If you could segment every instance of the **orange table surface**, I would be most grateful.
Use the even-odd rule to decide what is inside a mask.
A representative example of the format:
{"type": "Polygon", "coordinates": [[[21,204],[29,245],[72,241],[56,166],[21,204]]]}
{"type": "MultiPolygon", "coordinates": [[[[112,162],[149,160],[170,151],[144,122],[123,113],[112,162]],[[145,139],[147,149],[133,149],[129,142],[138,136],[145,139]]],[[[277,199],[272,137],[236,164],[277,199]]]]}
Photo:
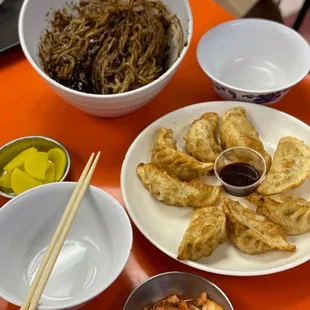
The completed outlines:
{"type": "MultiPolygon", "coordinates": [[[[200,69],[196,60],[196,47],[199,39],[209,28],[232,18],[229,14],[210,0],[191,0],[194,19],[194,33],[190,48],[179,70],[167,87],[149,104],[135,113],[117,119],[101,119],[83,113],[67,104],[52,92],[27,61],[18,47],[0,56],[0,75],[1,125],[0,145],[20,136],[31,135],[43,135],[51,137],[63,143],[69,150],[72,161],[72,168],[69,176],[69,180],[77,180],[91,152],[100,150],[102,154],[100,163],[91,183],[105,190],[123,203],[120,190],[120,174],[122,162],[128,148],[137,135],[148,125],[163,115],[178,108],[195,103],[219,99],[213,90],[208,79],[200,69]]],[[[288,271],[272,275],[257,277],[230,277],[197,271],[180,263],[165,255],[151,244],[133,225],[134,235],[134,243],[129,261],[118,279],[102,294],[81,309],[87,310],[94,309],[112,309],[121,310],[126,299],[134,287],[145,279],[156,274],[174,270],[185,271],[201,275],[212,281],[224,290],[237,310],[310,310],[310,262],[288,271]]],[[[272,107],[286,112],[310,124],[310,76],[307,76],[300,84],[293,88],[284,99],[272,107]]],[[[0,298],[0,309],[18,309],[0,298]]],[[[0,198],[0,206],[7,200],[0,198]]]]}

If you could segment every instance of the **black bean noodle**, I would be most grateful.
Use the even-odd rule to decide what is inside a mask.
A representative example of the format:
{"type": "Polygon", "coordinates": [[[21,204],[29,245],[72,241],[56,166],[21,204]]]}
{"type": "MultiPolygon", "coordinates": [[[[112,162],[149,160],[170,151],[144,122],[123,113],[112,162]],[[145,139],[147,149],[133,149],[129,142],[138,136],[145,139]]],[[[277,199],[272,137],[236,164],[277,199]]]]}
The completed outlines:
{"type": "Polygon", "coordinates": [[[171,31],[171,16],[175,18],[164,4],[158,0],[154,1],[146,0],[129,0],[129,2],[123,2],[119,0],[83,0],[77,4],[69,4],[64,8],[53,13],[50,29],[45,31],[41,38],[39,46],[39,57],[42,68],[50,77],[63,85],[75,90],[88,93],[103,94],[112,94],[121,93],[139,88],[155,80],[167,70],[167,61],[169,54],[169,31],[171,31]]]}

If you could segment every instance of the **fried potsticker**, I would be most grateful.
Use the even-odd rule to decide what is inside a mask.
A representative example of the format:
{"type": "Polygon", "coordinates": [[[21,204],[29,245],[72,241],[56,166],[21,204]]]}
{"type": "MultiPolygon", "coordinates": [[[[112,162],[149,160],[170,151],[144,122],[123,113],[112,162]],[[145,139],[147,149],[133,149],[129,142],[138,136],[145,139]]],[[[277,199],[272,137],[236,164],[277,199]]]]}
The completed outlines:
{"type": "Polygon", "coordinates": [[[245,198],[249,201],[257,205],[257,212],[267,217],[270,221],[283,227],[287,235],[299,235],[310,231],[310,203],[304,199],[293,195],[277,194],[269,196],[263,196],[251,195],[245,198]]]}
{"type": "Polygon", "coordinates": [[[222,149],[216,137],[218,129],[219,123],[219,118],[218,114],[210,112],[211,113],[206,113],[192,123],[187,133],[184,137],[184,139],[186,142],[186,147],[188,154],[189,154],[198,160],[204,162],[214,162],[218,156],[222,151],[222,149]]]}
{"type": "Polygon", "coordinates": [[[154,152],[154,149],[155,151],[157,147],[162,146],[166,146],[171,148],[175,150],[177,150],[177,143],[173,136],[173,132],[171,129],[163,127],[161,127],[159,131],[159,133],[157,137],[156,143],[154,144],[152,152],[154,152]]]}
{"type": "Polygon", "coordinates": [[[271,222],[264,216],[244,207],[238,202],[222,196],[220,198],[222,202],[223,210],[227,217],[228,225],[228,234],[231,241],[242,251],[249,254],[258,254],[266,252],[272,249],[276,249],[288,251],[294,251],[296,247],[287,243],[285,239],[285,232],[281,227],[271,222]]]}
{"type": "Polygon", "coordinates": [[[248,119],[246,116],[245,108],[241,107],[235,107],[225,112],[221,119],[220,134],[221,142],[223,149],[227,149],[233,147],[242,146],[251,148],[255,150],[262,155],[265,160],[266,164],[267,171],[269,170],[271,163],[271,156],[265,151],[264,146],[262,142],[259,137],[259,135],[254,126],[248,119]]]}
{"type": "Polygon", "coordinates": [[[258,192],[262,195],[270,195],[288,191],[296,188],[302,184],[310,175],[310,148],[302,141],[294,137],[287,136],[280,139],[277,146],[271,167],[266,177],[258,188],[258,192]]]}
{"type": "Polygon", "coordinates": [[[214,168],[214,163],[203,163],[198,161],[194,158],[180,151],[176,151],[176,144],[172,134],[172,129],[161,128],[156,142],[152,150],[152,163],[164,170],[171,176],[175,177],[182,181],[188,181],[193,180],[205,175],[214,168]]]}
{"type": "Polygon", "coordinates": [[[196,209],[195,209],[193,214],[178,251],[178,260],[190,260],[195,261],[202,257],[207,257],[211,255],[217,246],[219,244],[223,243],[227,240],[226,223],[226,218],[224,212],[220,208],[213,206],[208,206],[196,209]]]}
{"type": "Polygon", "coordinates": [[[136,169],[136,172],[144,185],[152,195],[155,198],[167,204],[179,206],[202,207],[208,205],[214,205],[221,190],[221,186],[214,186],[208,185],[199,180],[193,180],[188,183],[187,182],[183,182],[171,176],[167,173],[151,163],[145,164],[140,163],[136,169]]]}

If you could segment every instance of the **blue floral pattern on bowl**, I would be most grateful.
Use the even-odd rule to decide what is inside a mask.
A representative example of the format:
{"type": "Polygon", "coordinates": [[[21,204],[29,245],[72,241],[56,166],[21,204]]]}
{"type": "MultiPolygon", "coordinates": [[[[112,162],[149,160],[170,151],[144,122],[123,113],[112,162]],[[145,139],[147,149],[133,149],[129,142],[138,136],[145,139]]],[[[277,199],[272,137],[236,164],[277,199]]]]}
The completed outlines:
{"type": "Polygon", "coordinates": [[[250,102],[258,104],[269,104],[274,103],[280,100],[287,93],[290,88],[285,89],[280,91],[267,93],[257,94],[236,91],[229,88],[223,86],[212,80],[211,80],[213,84],[215,90],[218,95],[227,100],[236,100],[250,102]]]}

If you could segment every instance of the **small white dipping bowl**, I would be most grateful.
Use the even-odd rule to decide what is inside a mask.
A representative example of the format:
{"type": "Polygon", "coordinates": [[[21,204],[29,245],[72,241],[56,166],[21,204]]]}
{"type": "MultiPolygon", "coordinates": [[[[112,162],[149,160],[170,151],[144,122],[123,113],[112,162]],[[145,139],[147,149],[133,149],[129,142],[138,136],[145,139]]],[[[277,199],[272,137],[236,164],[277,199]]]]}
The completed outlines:
{"type": "MultiPolygon", "coordinates": [[[[38,309],[62,309],[74,307],[81,305],[98,295],[110,286],[116,279],[124,268],[129,257],[133,239],[130,221],[125,211],[117,201],[105,192],[95,187],[91,186],[87,191],[43,294],[38,309]]],[[[44,185],[22,193],[10,201],[0,209],[0,297],[20,307],[24,299],[50,241],[76,184],[72,182],[63,182],[44,185]]]]}
{"type": "Polygon", "coordinates": [[[242,19],[223,23],[207,32],[201,39],[198,45],[197,52],[198,63],[211,80],[215,90],[223,99],[245,101],[260,104],[272,104],[281,99],[289,90],[293,86],[303,79],[308,73],[310,69],[310,48],[308,43],[295,31],[285,26],[275,22],[259,19],[242,19]]]}
{"type": "MultiPolygon", "coordinates": [[[[76,91],[68,88],[58,83],[48,76],[40,67],[38,56],[38,46],[42,32],[48,28],[48,21],[46,14],[56,9],[62,8],[69,2],[66,0],[51,0],[47,1],[37,0],[25,0],[21,9],[19,21],[19,35],[21,46],[25,55],[30,63],[37,72],[59,96],[72,105],[85,112],[96,116],[107,117],[116,117],[131,113],[143,106],[153,99],[168,83],[176,71],[183,59],[188,49],[192,36],[193,20],[191,11],[188,0],[162,0],[179,19],[183,30],[184,41],[184,45],[179,56],[172,66],[161,76],[151,83],[138,89],[120,94],[105,95],[89,94],[76,91]]],[[[71,2],[80,2],[76,0],[71,2]]]]}

